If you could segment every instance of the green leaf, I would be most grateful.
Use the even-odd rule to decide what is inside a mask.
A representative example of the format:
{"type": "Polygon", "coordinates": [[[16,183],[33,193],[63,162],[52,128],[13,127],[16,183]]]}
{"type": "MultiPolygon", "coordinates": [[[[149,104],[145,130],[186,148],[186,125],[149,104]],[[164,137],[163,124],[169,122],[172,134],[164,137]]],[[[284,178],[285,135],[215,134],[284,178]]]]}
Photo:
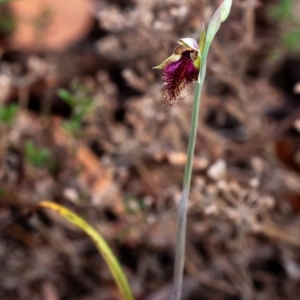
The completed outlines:
{"type": "Polygon", "coordinates": [[[55,162],[54,158],[49,150],[44,148],[42,149],[38,149],[30,139],[30,141],[26,141],[25,146],[25,155],[27,162],[36,167],[46,167],[50,169],[51,171],[55,166],[55,162]]]}
{"type": "Polygon", "coordinates": [[[4,198],[6,193],[5,192],[4,188],[0,187],[0,199],[4,198]]]}
{"type": "Polygon", "coordinates": [[[0,4],[2,4],[14,1],[16,0],[0,0],[0,4]]]}
{"type": "Polygon", "coordinates": [[[38,208],[46,208],[56,212],[64,218],[82,230],[87,234],[98,250],[102,256],[108,266],[113,277],[118,287],[120,292],[125,300],[133,300],[133,296],[126,277],[118,261],[107,243],[101,235],[90,225],[82,218],[73,212],[64,207],[50,201],[42,201],[38,206],[38,208]]]}
{"type": "Polygon", "coordinates": [[[270,18],[271,18],[278,21],[287,21],[290,19],[291,19],[293,7],[293,1],[289,0],[281,0],[277,5],[273,5],[269,10],[269,14],[270,18]]]}
{"type": "Polygon", "coordinates": [[[64,89],[59,89],[57,92],[58,95],[61,99],[72,107],[74,106],[74,102],[73,98],[71,94],[68,90],[64,89]]]}
{"type": "Polygon", "coordinates": [[[11,105],[4,107],[6,106],[0,106],[0,122],[6,123],[7,124],[11,124],[13,121],[18,110],[18,105],[16,104],[9,104],[11,105]]]}
{"type": "Polygon", "coordinates": [[[296,51],[300,49],[300,29],[296,28],[298,29],[294,29],[287,32],[283,35],[283,43],[287,46],[290,51],[296,51]]]}

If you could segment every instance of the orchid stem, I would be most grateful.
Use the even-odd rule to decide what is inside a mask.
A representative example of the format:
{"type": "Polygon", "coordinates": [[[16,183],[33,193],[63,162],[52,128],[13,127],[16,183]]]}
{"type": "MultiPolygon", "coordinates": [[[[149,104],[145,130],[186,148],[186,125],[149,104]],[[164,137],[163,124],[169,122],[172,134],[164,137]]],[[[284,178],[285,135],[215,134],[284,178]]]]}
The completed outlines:
{"type": "Polygon", "coordinates": [[[171,300],[180,300],[182,291],[183,276],[185,260],[186,229],[188,204],[191,182],[192,170],[195,146],[196,141],[199,115],[202,89],[206,73],[207,57],[211,43],[221,24],[223,22],[227,19],[232,5],[232,0],[224,0],[212,17],[207,29],[207,33],[205,35],[205,29],[203,25],[199,43],[199,51],[198,55],[201,60],[200,69],[195,89],[191,124],[191,128],[187,153],[187,160],[184,173],[183,186],[183,192],[178,206],[177,227],[177,235],[175,259],[174,270],[174,283],[171,298],[171,300]]]}
{"type": "MultiPolygon", "coordinates": [[[[180,300],[182,291],[182,286],[185,257],[186,226],[187,218],[187,210],[190,188],[191,183],[192,169],[198,124],[201,96],[203,81],[204,77],[202,80],[197,81],[195,89],[193,108],[192,113],[191,130],[188,147],[187,154],[187,160],[184,173],[183,186],[183,192],[179,204],[178,208],[177,225],[177,238],[175,259],[174,270],[174,279],[172,295],[171,300],[180,300]]],[[[206,66],[204,63],[204,69],[206,66]]]]}

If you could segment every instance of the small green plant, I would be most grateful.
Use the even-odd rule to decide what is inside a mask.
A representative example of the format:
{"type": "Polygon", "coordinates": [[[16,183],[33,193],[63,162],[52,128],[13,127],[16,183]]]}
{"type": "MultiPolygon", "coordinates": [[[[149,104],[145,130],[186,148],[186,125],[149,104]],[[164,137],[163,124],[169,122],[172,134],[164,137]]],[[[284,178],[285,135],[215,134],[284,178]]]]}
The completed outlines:
{"type": "Polygon", "coordinates": [[[275,21],[278,26],[280,30],[280,36],[281,44],[285,47],[287,51],[291,52],[295,52],[300,50],[300,22],[294,13],[294,0],[279,0],[277,4],[271,6],[268,13],[270,18],[275,21]]]}
{"type": "Polygon", "coordinates": [[[25,146],[25,153],[26,161],[30,164],[36,167],[40,168],[45,167],[51,170],[53,169],[55,165],[55,161],[53,156],[49,150],[45,148],[40,149],[36,147],[34,143],[31,141],[26,141],[25,146]]]}
{"type": "Polygon", "coordinates": [[[16,0],[0,0],[0,4],[2,4],[14,1],[16,0]]]}
{"type": "Polygon", "coordinates": [[[70,91],[65,89],[59,89],[57,93],[62,100],[69,105],[72,110],[71,115],[69,119],[63,122],[63,126],[65,130],[75,137],[80,137],[82,130],[82,124],[87,115],[90,113],[93,107],[94,103],[93,99],[90,96],[89,90],[85,86],[80,84],[74,81],[71,85],[70,91]]]}
{"type": "Polygon", "coordinates": [[[15,118],[16,114],[18,110],[18,105],[16,104],[11,104],[7,106],[0,105],[0,124],[11,125],[12,125],[13,122],[15,118]]]}
{"type": "Polygon", "coordinates": [[[17,113],[18,111],[18,105],[16,104],[10,104],[6,106],[0,104],[0,152],[5,151],[8,145],[8,140],[9,132],[11,129],[17,113]]]}
{"type": "Polygon", "coordinates": [[[12,33],[15,29],[16,25],[16,23],[12,16],[10,15],[1,15],[0,22],[0,37],[5,37],[12,33]]]}
{"type": "Polygon", "coordinates": [[[291,17],[293,6],[293,1],[291,0],[281,0],[275,5],[271,6],[270,11],[269,9],[269,14],[272,19],[283,22],[286,21],[288,21],[291,17]]]}
{"type": "Polygon", "coordinates": [[[4,188],[0,187],[0,199],[4,198],[5,194],[5,192],[4,188]]]}

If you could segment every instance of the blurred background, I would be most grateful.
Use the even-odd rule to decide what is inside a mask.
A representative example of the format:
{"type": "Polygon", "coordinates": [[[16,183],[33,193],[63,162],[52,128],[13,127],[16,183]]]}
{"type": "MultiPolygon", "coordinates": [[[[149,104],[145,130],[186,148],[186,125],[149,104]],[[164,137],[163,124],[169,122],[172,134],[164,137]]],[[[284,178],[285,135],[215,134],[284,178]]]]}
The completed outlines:
{"type": "MultiPolygon", "coordinates": [[[[169,300],[169,292],[172,284],[177,206],[180,196],[190,124],[193,90],[189,91],[184,101],[167,110],[162,103],[161,72],[151,69],[171,55],[178,39],[185,37],[199,38],[201,22],[207,23],[221,1],[195,0],[63,0],[17,0],[0,2],[0,300],[117,300],[121,299],[106,265],[92,243],[82,232],[48,211],[33,212],[33,208],[42,200],[51,200],[70,208],[96,227],[110,244],[124,268],[136,300],[169,300]]],[[[210,50],[197,139],[188,219],[186,263],[183,300],[295,300],[300,298],[300,11],[300,0],[234,0],[229,18],[222,26],[210,50]]]]}

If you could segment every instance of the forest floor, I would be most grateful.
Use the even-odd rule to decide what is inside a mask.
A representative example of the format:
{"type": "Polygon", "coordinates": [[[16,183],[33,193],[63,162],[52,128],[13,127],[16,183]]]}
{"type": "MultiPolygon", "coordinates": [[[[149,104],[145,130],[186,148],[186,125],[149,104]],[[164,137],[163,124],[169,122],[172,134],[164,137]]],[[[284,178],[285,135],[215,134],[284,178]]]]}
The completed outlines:
{"type": "MultiPolygon", "coordinates": [[[[178,39],[185,37],[199,38],[202,20],[207,24],[211,15],[221,1],[193,0],[176,1],[108,0],[20,0],[0,5],[0,300],[117,300],[121,299],[107,266],[88,237],[57,215],[44,210],[34,212],[34,208],[41,200],[51,200],[67,207],[82,216],[100,232],[112,248],[123,266],[136,300],[169,300],[169,292],[172,285],[176,230],[176,215],[185,164],[194,89],[189,90],[185,100],[168,109],[162,104],[161,71],[151,69],[171,55],[178,39]]],[[[230,16],[220,29],[209,53],[207,73],[201,107],[188,216],[186,249],[187,253],[182,300],[300,300],[300,110],[300,1],[278,1],[234,0],[230,16]]]]}

